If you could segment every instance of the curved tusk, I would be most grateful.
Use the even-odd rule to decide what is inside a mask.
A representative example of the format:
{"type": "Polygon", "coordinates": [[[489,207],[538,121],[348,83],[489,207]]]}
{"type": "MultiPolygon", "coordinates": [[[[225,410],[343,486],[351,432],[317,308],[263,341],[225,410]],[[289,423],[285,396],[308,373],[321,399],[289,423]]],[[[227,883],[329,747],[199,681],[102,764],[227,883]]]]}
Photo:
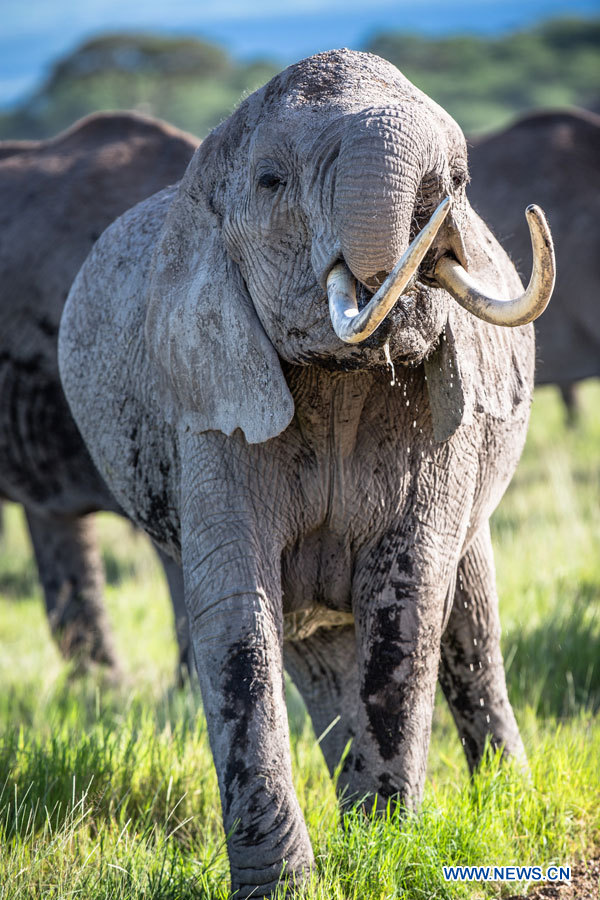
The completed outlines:
{"type": "Polygon", "coordinates": [[[335,334],[346,343],[358,343],[369,337],[386,317],[406,288],[433,242],[451,206],[451,199],[447,196],[439,205],[427,224],[412,242],[379,289],[366,306],[359,312],[356,299],[356,282],[347,265],[342,262],[335,265],[331,270],[327,279],[327,288],[330,315],[335,334]]]}
{"type": "Polygon", "coordinates": [[[519,326],[534,321],[545,309],[551,297],[555,280],[555,262],[552,238],[543,210],[534,205],[529,205],[525,211],[530,232],[533,254],[533,269],[529,285],[523,294],[513,300],[501,300],[492,298],[482,291],[461,265],[454,259],[446,255],[439,259],[434,270],[434,276],[439,285],[451,294],[457,302],[471,313],[488,323],[505,326],[519,326]]]}

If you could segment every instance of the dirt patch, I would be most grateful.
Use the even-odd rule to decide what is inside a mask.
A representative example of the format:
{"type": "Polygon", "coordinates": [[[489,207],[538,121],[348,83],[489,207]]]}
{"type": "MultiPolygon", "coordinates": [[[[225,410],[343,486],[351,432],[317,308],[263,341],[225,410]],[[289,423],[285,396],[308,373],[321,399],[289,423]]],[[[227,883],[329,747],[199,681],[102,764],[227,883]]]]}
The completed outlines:
{"type": "MultiPolygon", "coordinates": [[[[573,869],[570,883],[543,884],[531,890],[527,895],[527,900],[600,900],[600,856],[586,862],[577,864],[573,869]]],[[[513,895],[505,900],[523,900],[523,898],[513,895]]]]}

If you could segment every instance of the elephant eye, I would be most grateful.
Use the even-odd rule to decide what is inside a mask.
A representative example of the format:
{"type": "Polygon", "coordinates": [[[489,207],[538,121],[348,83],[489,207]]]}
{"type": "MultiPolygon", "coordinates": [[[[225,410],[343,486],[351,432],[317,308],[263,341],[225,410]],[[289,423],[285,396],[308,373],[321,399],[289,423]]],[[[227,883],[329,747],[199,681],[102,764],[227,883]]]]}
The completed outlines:
{"type": "Polygon", "coordinates": [[[455,170],[452,176],[452,182],[455,188],[458,189],[462,187],[468,180],[468,175],[466,171],[462,170],[455,170]]]}
{"type": "Polygon", "coordinates": [[[281,185],[285,183],[280,176],[273,172],[263,172],[258,179],[258,185],[271,191],[276,191],[281,185]]]}

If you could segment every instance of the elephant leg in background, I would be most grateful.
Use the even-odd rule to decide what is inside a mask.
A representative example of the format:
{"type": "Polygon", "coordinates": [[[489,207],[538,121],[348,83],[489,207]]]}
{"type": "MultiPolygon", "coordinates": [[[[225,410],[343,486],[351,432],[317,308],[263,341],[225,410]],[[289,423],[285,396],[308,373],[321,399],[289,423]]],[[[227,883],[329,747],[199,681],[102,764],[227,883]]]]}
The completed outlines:
{"type": "Polygon", "coordinates": [[[358,699],[358,670],[356,658],[356,639],[353,625],[333,628],[320,628],[312,636],[300,641],[287,641],[284,646],[285,667],[299,691],[309,712],[317,738],[327,732],[319,743],[332,777],[339,764],[348,743],[354,736],[356,728],[356,714],[358,699]]]}
{"type": "Polygon", "coordinates": [[[565,382],[558,385],[565,408],[566,414],[566,423],[568,427],[575,427],[580,416],[580,407],[576,382],[565,382]]]}
{"type": "Polygon", "coordinates": [[[486,740],[489,735],[493,747],[503,747],[507,754],[526,757],[513,711],[508,698],[503,661],[500,646],[500,627],[493,555],[488,522],[473,540],[459,564],[453,606],[442,640],[439,679],[459,732],[470,769],[474,769],[482,758],[486,740]]]}
{"type": "Polygon", "coordinates": [[[82,671],[92,663],[104,664],[116,672],[119,668],[112,635],[103,601],[104,584],[102,563],[96,540],[93,519],[89,516],[78,518],[44,517],[26,510],[26,516],[44,594],[50,628],[63,657],[74,660],[82,671]]]}
{"type": "Polygon", "coordinates": [[[157,553],[161,561],[167,581],[171,598],[178,649],[178,661],[176,673],[176,682],[182,687],[187,677],[195,679],[196,667],[190,636],[188,617],[185,601],[183,576],[182,567],[156,546],[157,553]]]}
{"type": "Polygon", "coordinates": [[[263,509],[264,499],[273,495],[261,485],[250,497],[244,479],[255,466],[246,459],[234,467],[225,442],[235,440],[210,431],[200,437],[186,434],[181,452],[183,462],[182,557],[190,628],[211,748],[217,772],[231,872],[232,890],[236,897],[263,897],[276,887],[285,864],[285,876],[301,878],[313,863],[313,854],[292,781],[290,744],[284,689],[280,567],[281,550],[272,530],[263,524],[269,511],[263,509]]]}

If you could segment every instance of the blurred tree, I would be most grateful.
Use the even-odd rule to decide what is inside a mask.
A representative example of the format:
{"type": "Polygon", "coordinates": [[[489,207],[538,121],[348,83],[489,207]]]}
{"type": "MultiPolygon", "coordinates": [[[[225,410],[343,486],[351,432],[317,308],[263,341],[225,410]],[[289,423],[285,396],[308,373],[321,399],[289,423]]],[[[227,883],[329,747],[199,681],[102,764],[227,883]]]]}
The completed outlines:
{"type": "Polygon", "coordinates": [[[597,106],[600,99],[600,19],[560,19],[547,22],[530,30],[513,33],[497,38],[466,36],[432,39],[408,33],[385,33],[375,36],[368,45],[368,50],[390,60],[412,81],[448,110],[468,133],[502,126],[518,112],[541,106],[562,105],[597,106]]]}
{"type": "MultiPolygon", "coordinates": [[[[263,60],[248,64],[235,63],[223,49],[199,39],[137,34],[115,34],[93,39],[56,64],[49,78],[37,93],[11,112],[0,115],[0,138],[38,138],[54,134],[89,112],[110,109],[132,109],[160,117],[201,137],[228,115],[242,97],[268,80],[278,69],[276,62],[263,60]]],[[[547,22],[533,29],[489,39],[468,35],[434,39],[408,33],[384,33],[373,37],[367,49],[392,61],[404,74],[451,113],[469,134],[503,125],[517,113],[534,107],[571,104],[598,108],[600,101],[600,19],[564,19],[547,22]]]]}
{"type": "Polygon", "coordinates": [[[222,48],[194,38],[179,38],[140,34],[115,34],[93,39],[56,64],[42,88],[21,106],[9,113],[0,116],[0,138],[39,138],[51,135],[67,127],[77,119],[95,110],[131,109],[164,119],[201,137],[227,116],[244,94],[253,91],[278,71],[278,65],[268,61],[258,61],[247,65],[235,63],[222,48]]]}

